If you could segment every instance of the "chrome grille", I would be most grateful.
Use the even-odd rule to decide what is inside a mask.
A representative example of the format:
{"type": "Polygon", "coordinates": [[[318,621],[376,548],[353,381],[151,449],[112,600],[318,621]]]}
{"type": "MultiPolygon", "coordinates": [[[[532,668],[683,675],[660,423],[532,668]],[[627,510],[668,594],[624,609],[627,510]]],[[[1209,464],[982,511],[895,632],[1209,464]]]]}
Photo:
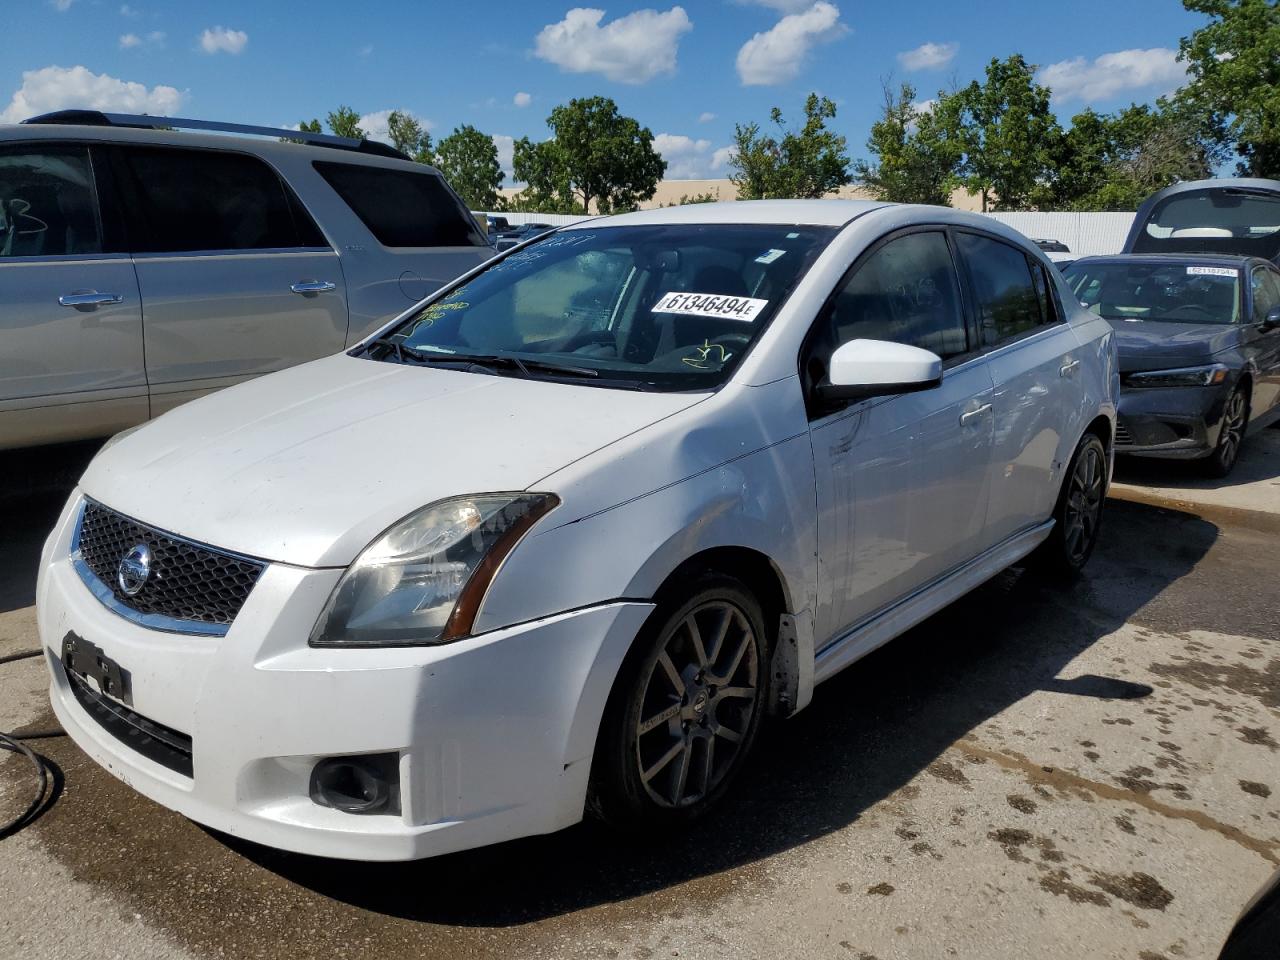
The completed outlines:
{"type": "Polygon", "coordinates": [[[77,564],[83,578],[93,577],[98,584],[88,583],[101,600],[122,615],[151,626],[180,631],[186,626],[204,627],[193,632],[222,633],[232,623],[265,568],[264,562],[231,554],[157,530],[114,511],[97,502],[86,498],[76,535],[76,548],[81,564],[77,564]],[[145,543],[152,555],[150,576],[132,597],[124,592],[118,578],[121,561],[131,549],[145,543]]]}

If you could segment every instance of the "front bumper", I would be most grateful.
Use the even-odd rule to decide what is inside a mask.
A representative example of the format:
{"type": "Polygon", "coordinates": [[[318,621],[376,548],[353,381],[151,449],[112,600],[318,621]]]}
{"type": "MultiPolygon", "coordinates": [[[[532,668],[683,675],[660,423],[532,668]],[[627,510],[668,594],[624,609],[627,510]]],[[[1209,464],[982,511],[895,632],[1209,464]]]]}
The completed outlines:
{"type": "Polygon", "coordinates": [[[209,827],[270,846],[315,855],[367,860],[415,859],[562,828],[582,818],[591,752],[606,698],[626,650],[652,607],[645,603],[615,601],[437,647],[382,649],[314,649],[306,644],[313,623],[342,571],[269,565],[225,637],[205,637],[154,631],[123,619],[102,605],[81,580],[69,557],[78,496],[73,497],[45,547],[37,593],[38,626],[51,674],[51,705],[69,735],[91,758],[142,794],[209,827]],[[130,673],[131,710],[152,723],[190,738],[191,776],[184,775],[118,738],[75,696],[59,658],[69,631],[88,641],[130,673]],[[384,753],[398,755],[400,813],[357,816],[319,805],[309,798],[310,770],[324,757],[384,753]]]}
{"type": "Polygon", "coordinates": [[[1225,402],[1234,385],[1229,383],[1210,387],[1122,388],[1118,410],[1115,450],[1116,454],[1177,459],[1195,459],[1209,455],[1216,448],[1225,402]]]}

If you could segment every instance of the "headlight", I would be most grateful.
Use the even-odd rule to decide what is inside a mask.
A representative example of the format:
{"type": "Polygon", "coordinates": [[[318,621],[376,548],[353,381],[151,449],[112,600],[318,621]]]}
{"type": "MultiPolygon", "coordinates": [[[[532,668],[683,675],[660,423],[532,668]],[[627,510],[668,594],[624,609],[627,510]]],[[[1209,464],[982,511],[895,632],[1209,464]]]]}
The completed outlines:
{"type": "Polygon", "coordinates": [[[399,521],[366,548],[341,578],[310,636],[311,645],[361,646],[442,644],[468,635],[485,592],[503,559],[536,521],[560,502],[551,494],[488,494],[450,499],[429,505],[399,521]]]}
{"type": "Polygon", "coordinates": [[[1123,380],[1126,386],[1137,388],[1179,387],[1180,386],[1209,386],[1223,383],[1226,379],[1230,369],[1222,364],[1214,363],[1209,365],[1174,369],[1137,372],[1125,374],[1123,380]]]}

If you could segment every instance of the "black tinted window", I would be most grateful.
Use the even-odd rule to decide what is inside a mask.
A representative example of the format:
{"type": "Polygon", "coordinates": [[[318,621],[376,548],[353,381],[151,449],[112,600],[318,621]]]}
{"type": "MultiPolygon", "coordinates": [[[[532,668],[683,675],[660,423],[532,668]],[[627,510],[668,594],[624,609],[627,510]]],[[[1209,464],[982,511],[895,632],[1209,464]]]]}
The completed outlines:
{"type": "Polygon", "coordinates": [[[1030,261],[1021,250],[997,240],[973,234],[959,233],[957,241],[972,280],[985,345],[992,345],[1034,329],[1042,324],[1042,295],[1037,289],[1030,261]]]}
{"type": "Polygon", "coordinates": [[[1156,205],[1135,237],[1130,252],[1147,253],[1218,252],[1257,256],[1273,260],[1280,255],[1280,194],[1233,188],[1210,188],[1176,193],[1156,205]]]}
{"type": "Polygon", "coordinates": [[[1272,310],[1280,306],[1280,274],[1268,269],[1260,268],[1255,268],[1252,277],[1253,303],[1253,319],[1256,323],[1265,321],[1272,310]]]}
{"type": "Polygon", "coordinates": [[[128,148],[122,151],[122,170],[130,212],[130,247],[136,252],[168,252],[289,248],[316,245],[318,232],[298,203],[292,201],[278,175],[259,159],[245,155],[202,150],[128,148]]]}
{"type": "Polygon", "coordinates": [[[486,242],[470,214],[436,174],[426,171],[419,172],[331,162],[315,162],[314,167],[356,214],[384,247],[484,246],[486,242]]]}
{"type": "Polygon", "coordinates": [[[0,257],[46,256],[96,254],[102,251],[100,222],[93,179],[87,147],[37,147],[0,151],[0,257]]]}
{"type": "MultiPolygon", "coordinates": [[[[886,340],[924,348],[945,359],[968,351],[967,337],[951,255],[945,236],[939,232],[925,232],[905,235],[884,245],[863,261],[838,292],[819,332],[823,342],[814,351],[822,363],[837,346],[854,339],[886,340]]],[[[826,370],[812,372],[822,377],[826,370]]]]}

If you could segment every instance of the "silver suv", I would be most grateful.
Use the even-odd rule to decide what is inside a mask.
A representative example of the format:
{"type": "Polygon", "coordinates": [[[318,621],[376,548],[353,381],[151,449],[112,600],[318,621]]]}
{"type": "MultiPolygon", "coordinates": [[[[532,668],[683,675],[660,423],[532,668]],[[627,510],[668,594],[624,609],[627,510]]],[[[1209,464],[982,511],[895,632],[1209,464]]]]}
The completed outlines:
{"type": "Polygon", "coordinates": [[[336,352],[493,254],[483,233],[439,173],[375,141],[174,118],[63,111],[0,128],[0,449],[106,436],[204,394],[253,377],[336,352]]]}

